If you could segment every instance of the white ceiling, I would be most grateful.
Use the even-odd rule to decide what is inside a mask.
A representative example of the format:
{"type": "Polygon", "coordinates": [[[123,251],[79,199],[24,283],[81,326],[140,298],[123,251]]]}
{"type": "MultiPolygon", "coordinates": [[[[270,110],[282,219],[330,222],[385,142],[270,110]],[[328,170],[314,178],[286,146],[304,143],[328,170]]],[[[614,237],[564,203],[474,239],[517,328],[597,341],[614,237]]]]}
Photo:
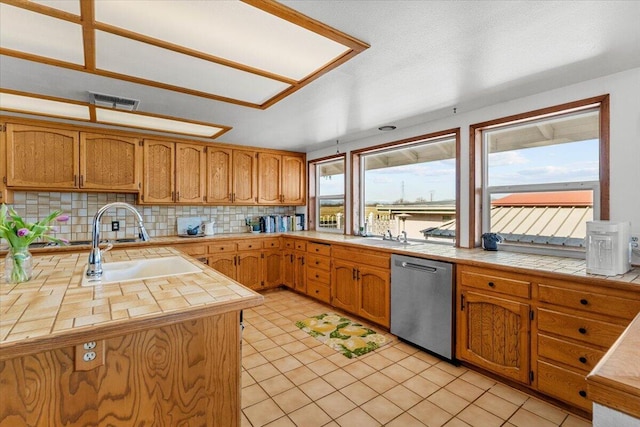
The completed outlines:
{"type": "Polygon", "coordinates": [[[87,90],[142,100],[137,111],[231,126],[232,130],[217,139],[221,142],[310,152],[339,140],[344,142],[375,134],[380,125],[407,126],[441,117],[455,107],[462,112],[640,66],[640,1],[409,1],[321,0],[317,1],[281,1],[287,6],[369,44],[370,48],[265,110],[247,107],[6,56],[0,57],[0,87],[49,96],[87,102],[87,90]]]}

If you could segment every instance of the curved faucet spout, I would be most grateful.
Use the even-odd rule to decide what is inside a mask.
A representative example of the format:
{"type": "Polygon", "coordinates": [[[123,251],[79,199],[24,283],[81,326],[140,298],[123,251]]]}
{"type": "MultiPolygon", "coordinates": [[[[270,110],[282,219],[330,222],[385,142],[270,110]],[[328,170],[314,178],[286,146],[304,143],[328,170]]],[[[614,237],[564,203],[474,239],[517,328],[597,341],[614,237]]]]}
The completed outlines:
{"type": "Polygon", "coordinates": [[[105,212],[112,208],[123,208],[128,210],[137,217],[139,230],[139,237],[142,241],[146,241],[150,240],[149,236],[143,224],[143,219],[140,213],[130,204],[122,202],[114,202],[105,205],[97,211],[94,217],[92,225],[92,247],[89,255],[88,266],[86,275],[90,277],[100,277],[102,274],[102,252],[99,247],[100,239],[100,225],[101,219],[105,212]]]}

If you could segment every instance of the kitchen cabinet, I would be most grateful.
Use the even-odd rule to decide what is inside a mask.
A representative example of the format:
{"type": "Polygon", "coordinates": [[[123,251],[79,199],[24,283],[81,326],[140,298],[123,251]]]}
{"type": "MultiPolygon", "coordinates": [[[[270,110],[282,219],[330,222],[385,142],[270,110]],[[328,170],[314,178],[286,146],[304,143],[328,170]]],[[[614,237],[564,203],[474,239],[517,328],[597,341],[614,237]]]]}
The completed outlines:
{"type": "Polygon", "coordinates": [[[207,203],[212,204],[227,204],[231,203],[233,191],[233,177],[232,173],[233,159],[233,150],[226,148],[220,148],[212,146],[207,148],[207,203]]]}
{"type": "Polygon", "coordinates": [[[307,242],[306,273],[307,295],[329,304],[331,303],[331,246],[327,244],[315,242],[307,242]]]}
{"type": "Polygon", "coordinates": [[[257,152],[245,150],[233,150],[232,185],[231,202],[235,204],[244,204],[249,205],[256,204],[258,200],[257,169],[257,152]]]}
{"type": "Polygon", "coordinates": [[[220,242],[212,243],[208,245],[208,265],[228,277],[232,279],[236,280],[237,260],[237,246],[235,242],[220,241],[220,242]]]}
{"type": "Polygon", "coordinates": [[[331,285],[331,301],[332,305],[360,316],[385,327],[389,327],[390,321],[390,255],[378,252],[333,245],[332,250],[331,285]]]}
{"type": "Polygon", "coordinates": [[[283,242],[282,280],[283,284],[291,289],[304,293],[307,291],[306,258],[306,252],[307,242],[304,240],[285,238],[283,242]]]}
{"type": "Polygon", "coordinates": [[[521,276],[461,265],[458,269],[457,352],[458,359],[470,362],[485,369],[524,384],[530,384],[530,315],[531,311],[530,298],[531,283],[521,276]]]}
{"type": "Polygon", "coordinates": [[[146,139],[144,143],[144,180],[140,203],[145,204],[163,204],[167,203],[196,204],[201,204],[205,202],[206,179],[206,166],[205,147],[200,145],[160,141],[146,139]]]}
{"type": "Polygon", "coordinates": [[[6,127],[7,159],[7,187],[13,188],[76,190],[82,189],[100,191],[138,192],[140,188],[141,153],[138,139],[116,135],[82,132],[52,127],[51,128],[9,123],[6,127]]]}
{"type": "Polygon", "coordinates": [[[258,152],[258,203],[265,204],[305,205],[305,179],[306,173],[304,156],[298,155],[283,155],[264,152],[258,152]]]}

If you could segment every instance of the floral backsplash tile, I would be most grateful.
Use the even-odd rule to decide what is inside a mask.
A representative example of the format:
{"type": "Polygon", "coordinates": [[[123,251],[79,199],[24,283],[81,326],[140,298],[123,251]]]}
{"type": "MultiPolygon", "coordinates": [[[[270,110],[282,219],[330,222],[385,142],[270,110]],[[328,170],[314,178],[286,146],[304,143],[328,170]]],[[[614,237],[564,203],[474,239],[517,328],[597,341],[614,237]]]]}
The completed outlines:
{"type": "MultiPolygon", "coordinates": [[[[245,218],[267,215],[291,215],[295,213],[295,207],[266,206],[160,206],[136,205],[137,195],[133,194],[101,193],[23,192],[14,192],[14,202],[10,204],[26,221],[33,222],[45,217],[54,210],[59,209],[70,216],[69,221],[59,227],[56,237],[74,241],[91,239],[91,225],[95,214],[100,207],[112,202],[125,202],[134,206],[143,216],[145,227],[151,237],[176,235],[176,221],[178,217],[190,217],[199,216],[205,221],[216,221],[216,234],[246,232],[245,218]]],[[[115,209],[104,214],[101,223],[101,238],[108,239],[130,238],[138,235],[137,224],[134,217],[124,209],[115,209]],[[120,231],[116,232],[111,231],[111,221],[120,221],[120,231]]]]}

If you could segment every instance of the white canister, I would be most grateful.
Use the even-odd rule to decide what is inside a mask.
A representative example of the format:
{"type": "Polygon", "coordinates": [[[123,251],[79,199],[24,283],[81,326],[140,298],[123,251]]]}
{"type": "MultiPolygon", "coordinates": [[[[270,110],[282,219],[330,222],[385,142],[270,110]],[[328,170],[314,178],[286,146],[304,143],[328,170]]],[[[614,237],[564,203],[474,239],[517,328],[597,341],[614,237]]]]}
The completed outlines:
{"type": "Polygon", "coordinates": [[[213,221],[202,224],[204,227],[204,235],[209,236],[211,236],[215,234],[215,222],[213,221]]]}

